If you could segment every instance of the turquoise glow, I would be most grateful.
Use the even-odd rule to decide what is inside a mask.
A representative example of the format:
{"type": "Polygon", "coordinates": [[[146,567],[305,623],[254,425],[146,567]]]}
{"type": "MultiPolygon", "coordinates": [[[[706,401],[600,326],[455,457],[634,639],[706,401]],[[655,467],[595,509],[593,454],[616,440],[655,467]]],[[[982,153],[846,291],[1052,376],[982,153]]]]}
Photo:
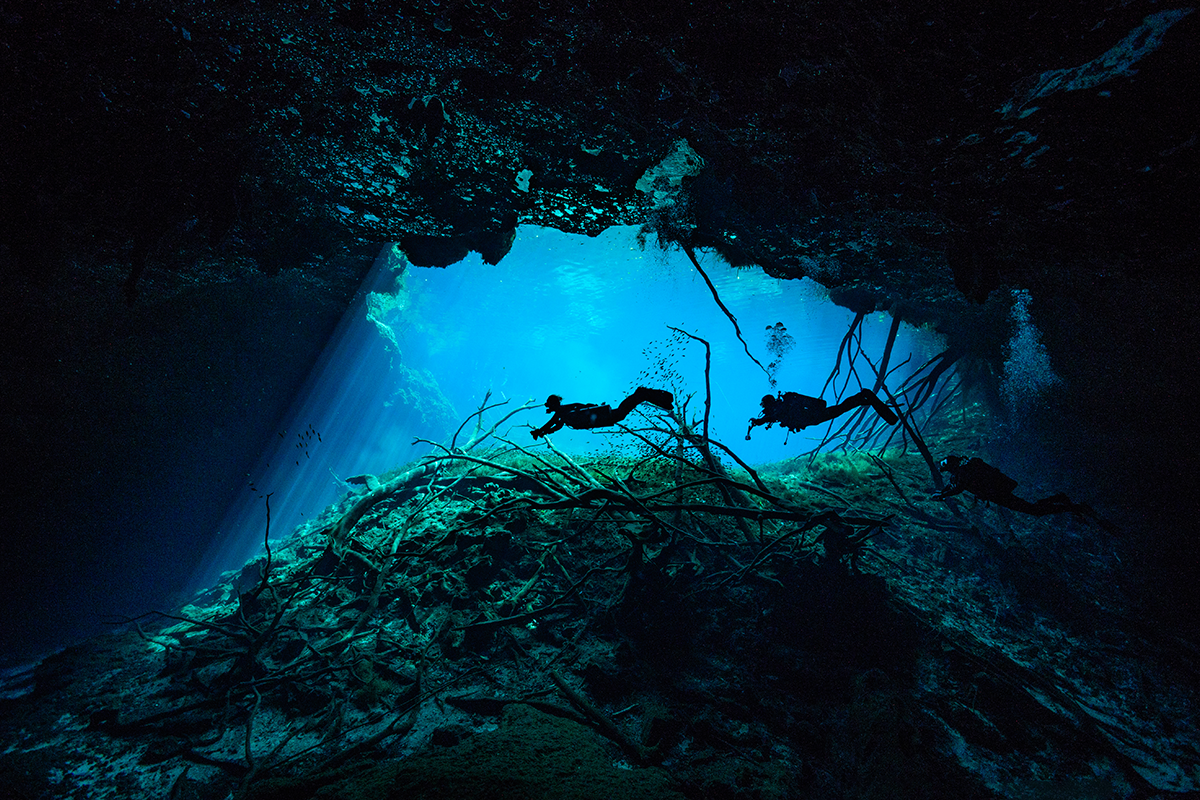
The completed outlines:
{"type": "MultiPolygon", "coordinates": [[[[698,419],[704,410],[704,346],[672,332],[671,325],[711,343],[711,434],[752,465],[781,460],[812,450],[827,430],[825,424],[787,437],[782,429],[755,429],[752,441],[744,441],[748,418],[758,415],[761,395],[787,390],[819,394],[854,314],[829,302],[812,281],[778,281],[755,269],[735,270],[712,254],[699,254],[703,266],[738,323],[751,353],[765,367],[775,358],[767,347],[767,328],[781,322],[796,342],[776,370],[777,387],[749,356],[700,275],[683,253],[638,246],[635,228],[614,228],[593,239],[548,229],[522,228],[509,255],[498,265],[485,265],[476,254],[447,269],[413,267],[386,248],[297,400],[277,444],[249,478],[246,496],[230,510],[223,531],[225,544],[207,560],[206,584],[219,570],[242,564],[261,548],[265,518],[264,493],[272,492],[272,534],[279,537],[319,512],[345,490],[334,478],[388,471],[426,453],[430,446],[413,443],[415,436],[442,442],[491,390],[491,402],[508,400],[505,410],[533,402],[540,406],[512,418],[509,437],[523,446],[538,447],[528,432],[549,419],[540,404],[553,392],[568,402],[619,402],[639,384],[674,391],[678,402],[690,392],[689,417],[698,419]]],[[[631,442],[625,433],[565,430],[551,435],[555,446],[578,453],[620,447],[631,442]]],[[[895,366],[911,353],[913,370],[939,348],[935,336],[902,326],[891,360],[895,366]]],[[[863,351],[878,363],[891,319],[880,313],[865,321],[863,351]]],[[[860,382],[844,371],[837,389],[856,392],[860,382]]],[[[860,362],[857,378],[870,387],[874,375],[860,362]]],[[[639,427],[647,420],[635,411],[626,424],[639,427]]]]}

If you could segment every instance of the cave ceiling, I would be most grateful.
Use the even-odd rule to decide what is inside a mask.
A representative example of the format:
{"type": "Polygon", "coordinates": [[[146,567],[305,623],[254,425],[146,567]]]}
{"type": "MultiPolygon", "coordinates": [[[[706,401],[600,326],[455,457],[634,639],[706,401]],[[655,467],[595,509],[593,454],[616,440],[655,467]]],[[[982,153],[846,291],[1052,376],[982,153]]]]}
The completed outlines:
{"type": "Polygon", "coordinates": [[[44,273],[103,259],[126,265],[129,297],[155,272],[218,280],[220,261],[240,260],[268,274],[300,265],[319,276],[331,254],[357,246],[398,240],[416,263],[447,266],[474,249],[489,261],[503,257],[517,223],[592,235],[613,224],[647,224],[666,239],[717,249],[734,263],[755,263],[776,276],[813,276],[845,304],[896,308],[915,318],[984,299],[1006,285],[1059,293],[1113,274],[1170,275],[1191,264],[1196,238],[1197,129],[1194,48],[1199,15],[1151,4],[928,4],[908,10],[872,2],[629,3],[488,2],[141,2],[53,3],[4,10],[5,253],[23,272],[44,273]]]}

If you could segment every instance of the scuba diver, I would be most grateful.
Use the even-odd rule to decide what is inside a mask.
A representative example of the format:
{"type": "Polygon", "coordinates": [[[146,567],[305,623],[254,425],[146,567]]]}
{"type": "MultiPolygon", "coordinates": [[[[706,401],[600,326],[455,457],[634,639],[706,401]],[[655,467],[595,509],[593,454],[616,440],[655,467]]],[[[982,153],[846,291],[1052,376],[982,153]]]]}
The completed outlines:
{"type": "Polygon", "coordinates": [[[779,393],[778,397],[767,395],[761,399],[762,415],[749,421],[746,440],[750,440],[750,433],[755,426],[766,425],[768,429],[776,421],[792,432],[831,420],[853,409],[870,405],[888,425],[894,425],[898,420],[896,413],[879,399],[872,391],[864,389],[842,402],[829,407],[823,399],[792,392],[779,393]]]}
{"type": "Polygon", "coordinates": [[[640,404],[644,402],[649,403],[669,412],[673,407],[673,396],[669,391],[639,387],[614,410],[608,404],[590,404],[582,403],[562,404],[562,397],[551,394],[545,403],[546,410],[554,415],[543,427],[531,431],[531,435],[536,439],[559,430],[565,426],[575,429],[587,429],[611,426],[620,422],[640,404]]]}
{"type": "Polygon", "coordinates": [[[1019,512],[1037,516],[1068,512],[1083,514],[1098,520],[1098,516],[1086,505],[1073,503],[1062,493],[1033,502],[1013,495],[1018,482],[994,467],[978,458],[965,459],[960,456],[952,455],[940,461],[938,467],[941,472],[949,473],[950,480],[947,486],[933,495],[933,499],[946,500],[965,491],[984,501],[991,502],[1019,512]]]}

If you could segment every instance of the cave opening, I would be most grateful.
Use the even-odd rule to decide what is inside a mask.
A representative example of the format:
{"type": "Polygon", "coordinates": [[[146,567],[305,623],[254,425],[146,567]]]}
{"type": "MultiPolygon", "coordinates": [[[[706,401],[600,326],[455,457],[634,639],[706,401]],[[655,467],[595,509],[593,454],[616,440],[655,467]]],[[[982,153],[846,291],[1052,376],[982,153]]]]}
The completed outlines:
{"type": "MultiPolygon", "coordinates": [[[[888,386],[899,387],[946,348],[943,338],[931,329],[896,324],[887,312],[857,313],[834,304],[814,280],[777,280],[757,268],[733,268],[713,252],[698,252],[698,269],[681,250],[646,241],[635,226],[615,226],[592,238],[528,225],[519,229],[510,254],[497,264],[487,264],[476,252],[449,268],[419,267],[408,262],[398,245],[384,246],[273,440],[230,508],[193,584],[198,590],[213,584],[222,571],[240,567],[263,549],[265,496],[271,494],[271,537],[285,536],[364,481],[418,459],[449,438],[482,403],[504,403],[498,414],[532,404],[505,423],[508,438],[526,447],[538,446],[529,433],[549,418],[541,404],[553,393],[570,402],[617,404],[639,386],[669,391],[697,424],[710,392],[709,435],[750,465],[782,464],[847,446],[846,416],[793,433],[777,426],[747,434],[747,420],[760,414],[763,395],[794,391],[836,402],[872,386],[891,337],[888,386]],[[851,346],[867,357],[854,365],[847,360],[851,346]]],[[[638,445],[622,429],[564,430],[553,433],[553,446],[575,455],[618,452],[638,445]]],[[[635,427],[651,409],[644,405],[625,422],[635,427]]]]}

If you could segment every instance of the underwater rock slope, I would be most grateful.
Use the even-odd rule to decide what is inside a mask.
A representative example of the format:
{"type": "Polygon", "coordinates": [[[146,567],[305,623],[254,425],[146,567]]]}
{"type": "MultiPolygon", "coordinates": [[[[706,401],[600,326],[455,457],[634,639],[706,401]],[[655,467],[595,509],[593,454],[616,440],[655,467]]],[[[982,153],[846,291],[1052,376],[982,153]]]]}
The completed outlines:
{"type": "MultiPolygon", "coordinates": [[[[0,704],[0,781],[15,798],[440,798],[1165,797],[1200,792],[1196,721],[1197,653],[1186,644],[1149,633],[1116,586],[1118,543],[1103,529],[1073,516],[1024,517],[1000,508],[929,499],[931,473],[922,456],[900,450],[819,456],[757,471],[720,463],[710,442],[678,411],[625,434],[626,446],[585,457],[566,456],[547,439],[527,448],[486,426],[348,494],[318,519],[271,545],[268,500],[264,503],[265,553],[180,609],[135,619],[125,630],[63,651],[37,666],[31,692],[0,704]]],[[[930,436],[938,450],[956,444],[930,436]]]]}

